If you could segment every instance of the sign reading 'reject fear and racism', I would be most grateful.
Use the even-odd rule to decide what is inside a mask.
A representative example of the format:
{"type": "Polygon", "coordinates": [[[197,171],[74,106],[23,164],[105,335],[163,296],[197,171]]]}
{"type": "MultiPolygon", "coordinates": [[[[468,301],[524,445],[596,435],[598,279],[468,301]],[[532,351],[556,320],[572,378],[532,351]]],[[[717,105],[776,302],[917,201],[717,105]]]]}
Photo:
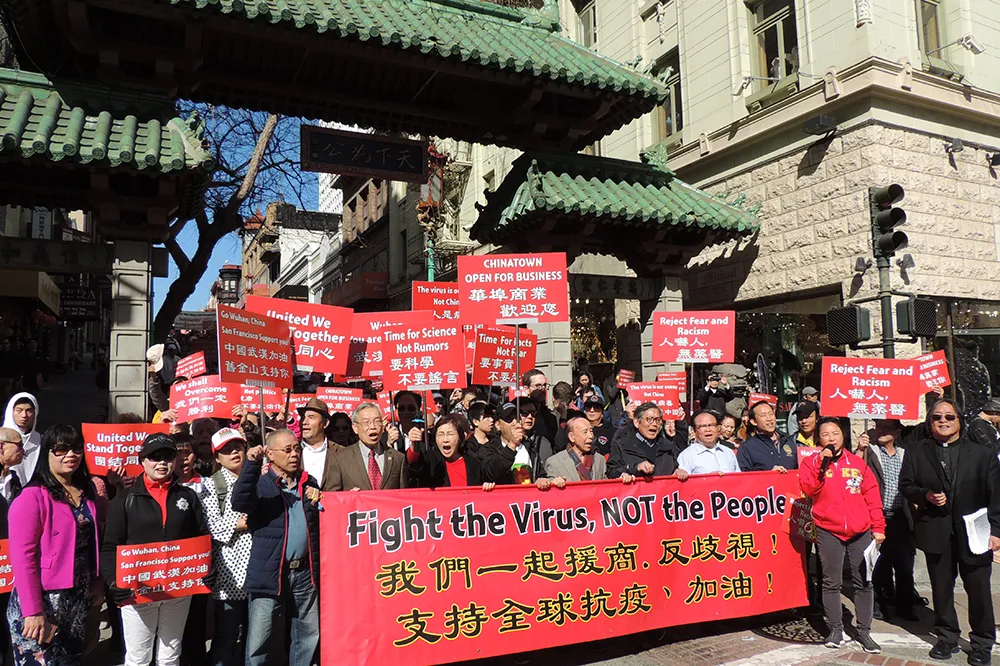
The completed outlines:
{"type": "Polygon", "coordinates": [[[351,571],[350,577],[324,576],[321,581],[321,633],[338,636],[339,649],[323,651],[322,666],[443,663],[535,650],[683,624],[762,614],[807,604],[802,542],[795,543],[782,528],[788,495],[799,496],[797,475],[760,472],[727,476],[723,485],[717,475],[694,476],[684,482],[664,478],[627,486],[615,481],[573,483],[563,491],[543,493],[532,487],[503,486],[488,494],[473,488],[446,488],[378,493],[332,493],[325,495],[320,532],[322,569],[351,571]]]}
{"type": "Polygon", "coordinates": [[[567,262],[565,253],[539,253],[502,255],[458,256],[460,307],[462,324],[488,324],[549,323],[569,321],[569,290],[567,276],[567,262]]]}
{"type": "Polygon", "coordinates": [[[125,466],[125,476],[135,476],[144,474],[139,459],[139,452],[146,437],[154,433],[169,433],[169,423],[153,424],[91,424],[83,423],[81,427],[85,449],[85,459],[90,473],[101,476],[106,476],[109,469],[125,466]]]}
{"type": "Polygon", "coordinates": [[[734,311],[703,311],[699,312],[654,312],[652,360],[658,362],[701,363],[722,363],[735,361],[735,326],[736,316],[734,311]]]}
{"type": "Polygon", "coordinates": [[[857,418],[886,419],[919,419],[919,403],[923,390],[923,385],[918,378],[917,362],[913,360],[865,358],[824,357],[822,368],[822,410],[824,415],[857,418]]]}
{"type": "Polygon", "coordinates": [[[220,377],[223,382],[278,388],[292,388],[293,372],[291,359],[290,332],[288,324],[282,320],[221,305],[217,305],[217,321],[220,377]]]}
{"type": "Polygon", "coordinates": [[[295,347],[295,367],[306,371],[339,374],[345,373],[347,365],[353,310],[349,308],[295,301],[284,299],[249,295],[246,299],[246,310],[285,321],[290,327],[295,347]]]}

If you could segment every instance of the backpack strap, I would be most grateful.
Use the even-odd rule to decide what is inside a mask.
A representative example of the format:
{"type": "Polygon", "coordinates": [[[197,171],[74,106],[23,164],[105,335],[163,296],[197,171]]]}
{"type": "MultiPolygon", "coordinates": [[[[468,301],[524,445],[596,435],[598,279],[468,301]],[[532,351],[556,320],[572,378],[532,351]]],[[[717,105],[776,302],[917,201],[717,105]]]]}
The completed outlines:
{"type": "Polygon", "coordinates": [[[222,471],[222,468],[214,473],[211,477],[214,483],[216,496],[219,506],[220,515],[224,513],[228,491],[227,483],[222,471]]]}

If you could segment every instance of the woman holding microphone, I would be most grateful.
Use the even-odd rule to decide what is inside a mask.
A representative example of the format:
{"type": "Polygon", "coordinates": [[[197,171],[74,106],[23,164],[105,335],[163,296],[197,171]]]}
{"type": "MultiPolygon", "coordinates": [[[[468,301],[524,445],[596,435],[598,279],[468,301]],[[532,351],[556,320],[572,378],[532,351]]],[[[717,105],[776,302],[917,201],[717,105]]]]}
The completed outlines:
{"type": "Polygon", "coordinates": [[[803,492],[813,500],[813,517],[817,532],[817,544],[822,567],[824,612],[829,630],[825,645],[834,649],[844,645],[841,594],[844,556],[848,559],[851,572],[858,632],[857,640],[866,653],[879,654],[881,649],[870,636],[874,607],[874,596],[872,584],[867,575],[864,553],[873,539],[879,544],[884,540],[885,522],[879,487],[876,478],[865,462],[845,447],[845,435],[839,420],[831,416],[819,420],[817,427],[818,445],[823,448],[820,454],[803,459],[800,469],[800,486],[803,492]]]}

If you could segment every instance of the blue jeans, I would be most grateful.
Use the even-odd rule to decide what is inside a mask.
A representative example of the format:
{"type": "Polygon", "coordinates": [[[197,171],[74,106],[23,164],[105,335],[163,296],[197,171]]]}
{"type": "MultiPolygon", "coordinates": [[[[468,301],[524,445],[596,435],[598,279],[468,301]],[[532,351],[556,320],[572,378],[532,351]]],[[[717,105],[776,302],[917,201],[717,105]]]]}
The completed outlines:
{"type": "Polygon", "coordinates": [[[214,600],[215,630],[211,646],[211,661],[214,666],[243,666],[245,659],[244,653],[245,641],[240,639],[245,638],[247,624],[248,600],[214,600]]]}
{"type": "Polygon", "coordinates": [[[281,653],[285,644],[284,638],[286,617],[290,618],[291,644],[288,666],[311,666],[319,643],[319,607],[318,590],[314,587],[309,567],[296,570],[287,570],[282,573],[281,591],[280,596],[250,595],[247,641],[246,666],[267,666],[282,663],[281,653]]]}

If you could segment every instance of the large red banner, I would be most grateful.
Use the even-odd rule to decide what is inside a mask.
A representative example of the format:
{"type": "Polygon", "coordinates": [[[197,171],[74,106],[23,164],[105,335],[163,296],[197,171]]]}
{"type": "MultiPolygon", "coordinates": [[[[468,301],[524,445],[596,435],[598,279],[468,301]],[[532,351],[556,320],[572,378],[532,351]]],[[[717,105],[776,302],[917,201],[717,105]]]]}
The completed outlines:
{"type": "Polygon", "coordinates": [[[517,329],[512,326],[496,326],[477,329],[473,332],[474,344],[472,384],[478,384],[500,386],[519,386],[518,370],[522,373],[535,367],[537,352],[537,335],[529,329],[517,329]],[[515,345],[520,351],[519,360],[515,358],[515,345]]]}
{"type": "Polygon", "coordinates": [[[652,360],[657,362],[704,363],[721,363],[735,361],[735,324],[736,316],[734,311],[694,311],[690,312],[654,312],[652,360]]]}
{"type": "Polygon", "coordinates": [[[217,308],[217,321],[219,348],[219,369],[222,382],[291,389],[293,381],[293,371],[291,359],[290,332],[288,324],[282,320],[255,313],[251,313],[219,304],[217,308]]]}
{"type": "Polygon", "coordinates": [[[203,417],[228,419],[232,417],[232,408],[241,403],[241,393],[242,389],[240,385],[221,382],[219,375],[209,375],[171,385],[170,393],[170,406],[177,414],[176,422],[187,423],[203,417]]]}
{"type": "Polygon", "coordinates": [[[950,386],[952,382],[945,353],[942,349],[931,353],[919,356],[914,359],[919,365],[918,378],[922,384],[922,389],[925,394],[935,388],[950,386]]]}
{"type": "Polygon", "coordinates": [[[383,375],[383,366],[382,329],[388,326],[422,322],[433,318],[433,313],[429,311],[394,311],[375,313],[355,313],[352,322],[350,348],[346,375],[352,377],[374,377],[383,375]]]}
{"type": "Polygon", "coordinates": [[[85,459],[90,473],[99,476],[105,476],[110,468],[125,466],[126,476],[135,476],[143,474],[143,469],[138,457],[144,440],[151,433],[169,433],[169,423],[153,424],[94,424],[82,423],[81,427],[85,449],[85,459]]]}
{"type": "Polygon", "coordinates": [[[212,547],[210,535],[165,542],[117,546],[117,560],[116,587],[135,590],[134,603],[144,603],[212,592],[202,583],[202,578],[210,571],[212,563],[212,547]]]}
{"type": "Polygon", "coordinates": [[[668,382],[653,382],[651,383],[629,383],[624,385],[630,402],[645,403],[650,401],[659,407],[664,418],[683,419],[687,415],[680,401],[676,385],[668,382]]]}
{"type": "Polygon", "coordinates": [[[349,308],[283,299],[249,295],[246,299],[245,310],[285,321],[290,327],[295,346],[295,363],[297,368],[309,372],[344,373],[347,367],[353,310],[349,308]]]}
{"type": "Polygon", "coordinates": [[[857,418],[886,419],[919,419],[919,404],[922,384],[918,376],[916,360],[866,358],[824,357],[822,368],[822,411],[824,415],[857,418]]]}
{"type": "Polygon", "coordinates": [[[346,413],[350,415],[356,407],[360,405],[364,400],[363,390],[359,389],[339,387],[317,387],[317,391],[316,396],[326,404],[331,414],[339,412],[346,413]]]}
{"type": "Polygon", "coordinates": [[[322,666],[362,664],[437,664],[540,649],[690,623],[758,615],[807,604],[802,542],[795,542],[781,529],[788,495],[799,496],[797,475],[760,472],[728,476],[722,485],[717,475],[693,476],[683,483],[669,477],[628,485],[615,481],[572,483],[564,490],[539,491],[531,486],[499,486],[491,494],[468,488],[326,494],[321,519],[321,554],[323,571],[351,571],[349,576],[324,575],[321,579],[321,633],[338,636],[341,649],[323,651],[322,666]]]}
{"type": "Polygon", "coordinates": [[[569,321],[569,293],[566,254],[556,253],[489,255],[463,255],[458,257],[458,267],[461,317],[464,324],[488,324],[549,323],[569,321]]]}
{"type": "Polygon", "coordinates": [[[382,328],[383,340],[383,382],[385,390],[438,390],[444,388],[458,388],[466,386],[465,355],[462,331],[458,323],[444,323],[430,318],[422,321],[382,328]]]}
{"type": "Polygon", "coordinates": [[[431,311],[436,319],[445,320],[459,320],[459,289],[456,283],[416,281],[412,283],[412,311],[431,311]]]}
{"type": "Polygon", "coordinates": [[[207,373],[207,368],[204,351],[200,351],[180,359],[177,363],[175,371],[175,377],[189,379],[203,375],[207,373]]]}
{"type": "Polygon", "coordinates": [[[6,538],[0,541],[0,594],[9,594],[13,589],[14,579],[9,549],[9,543],[6,538]]]}

